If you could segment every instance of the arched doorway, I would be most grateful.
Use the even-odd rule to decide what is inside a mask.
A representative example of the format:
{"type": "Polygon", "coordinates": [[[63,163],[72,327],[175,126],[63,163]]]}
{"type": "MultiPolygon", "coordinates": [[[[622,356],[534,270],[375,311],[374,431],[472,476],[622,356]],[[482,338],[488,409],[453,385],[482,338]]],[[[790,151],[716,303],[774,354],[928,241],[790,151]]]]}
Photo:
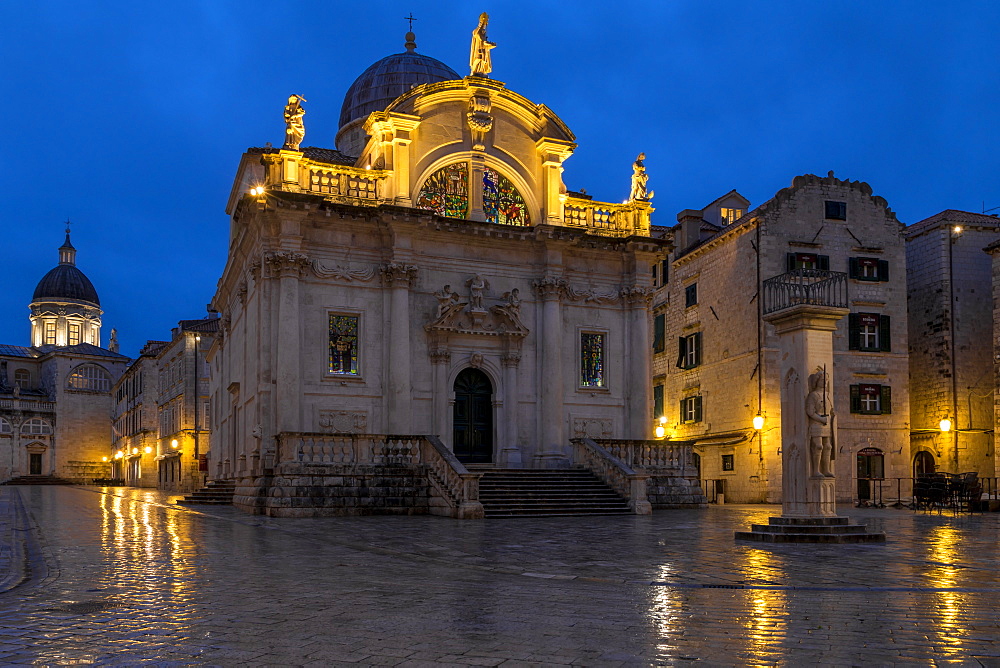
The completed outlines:
{"type": "Polygon", "coordinates": [[[933,454],[927,451],[920,451],[914,456],[913,463],[913,477],[916,478],[936,472],[936,465],[933,454]]]}
{"type": "Polygon", "coordinates": [[[453,452],[460,461],[468,463],[490,463],[493,457],[493,386],[486,374],[476,368],[466,368],[458,374],[454,384],[455,401],[453,415],[453,452]]]}

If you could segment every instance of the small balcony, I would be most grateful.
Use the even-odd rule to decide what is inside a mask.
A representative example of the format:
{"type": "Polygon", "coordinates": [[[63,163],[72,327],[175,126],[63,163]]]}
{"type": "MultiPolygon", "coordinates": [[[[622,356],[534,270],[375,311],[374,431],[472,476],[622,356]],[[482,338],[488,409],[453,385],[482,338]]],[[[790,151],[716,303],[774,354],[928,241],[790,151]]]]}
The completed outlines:
{"type": "Polygon", "coordinates": [[[763,315],[802,305],[807,305],[840,308],[848,308],[847,273],[813,269],[798,269],[767,279],[763,283],[763,315]]]}

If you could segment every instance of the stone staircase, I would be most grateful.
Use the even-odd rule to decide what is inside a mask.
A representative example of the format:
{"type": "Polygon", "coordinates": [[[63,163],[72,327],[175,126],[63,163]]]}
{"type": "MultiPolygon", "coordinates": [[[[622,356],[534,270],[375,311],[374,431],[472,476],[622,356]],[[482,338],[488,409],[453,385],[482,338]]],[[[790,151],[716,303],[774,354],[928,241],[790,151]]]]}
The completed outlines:
{"type": "Polygon", "coordinates": [[[633,512],[628,508],[629,503],[587,469],[538,470],[526,469],[476,469],[483,471],[479,487],[479,496],[486,518],[575,516],[586,515],[627,515],[633,512]]]}
{"type": "Polygon", "coordinates": [[[72,481],[48,475],[24,475],[5,481],[2,485],[70,485],[77,484],[72,481]]]}
{"type": "Polygon", "coordinates": [[[206,486],[183,498],[176,501],[177,504],[188,505],[232,505],[235,488],[235,481],[231,480],[209,480],[206,486]]]}

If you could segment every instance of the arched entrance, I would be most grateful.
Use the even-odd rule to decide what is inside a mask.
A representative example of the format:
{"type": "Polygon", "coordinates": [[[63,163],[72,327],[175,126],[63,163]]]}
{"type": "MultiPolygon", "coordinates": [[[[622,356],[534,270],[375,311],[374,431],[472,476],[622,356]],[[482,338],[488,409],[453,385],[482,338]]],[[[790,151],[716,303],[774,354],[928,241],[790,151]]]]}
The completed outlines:
{"type": "Polygon", "coordinates": [[[913,477],[917,478],[921,476],[931,474],[936,471],[936,465],[933,454],[927,451],[920,451],[914,456],[913,463],[913,477]]]}
{"type": "Polygon", "coordinates": [[[466,368],[458,374],[454,384],[453,439],[453,452],[460,461],[468,463],[490,463],[493,458],[493,386],[486,374],[476,368],[466,368]]]}

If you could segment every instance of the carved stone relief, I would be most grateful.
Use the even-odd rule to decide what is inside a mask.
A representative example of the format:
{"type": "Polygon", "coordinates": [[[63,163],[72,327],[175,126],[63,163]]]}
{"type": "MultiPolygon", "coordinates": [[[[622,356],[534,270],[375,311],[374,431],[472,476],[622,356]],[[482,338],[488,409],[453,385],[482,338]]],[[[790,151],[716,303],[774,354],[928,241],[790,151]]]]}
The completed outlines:
{"type": "Polygon", "coordinates": [[[612,438],[613,434],[613,418],[572,417],[572,424],[573,431],[575,439],[584,437],[593,439],[608,438],[612,438]]]}
{"type": "Polygon", "coordinates": [[[366,433],[368,427],[366,411],[319,410],[318,423],[321,431],[336,433],[366,433]]]}
{"type": "Polygon", "coordinates": [[[315,275],[322,278],[330,278],[349,282],[358,281],[365,282],[370,281],[376,276],[376,268],[372,266],[365,269],[350,269],[349,267],[338,265],[328,266],[317,260],[313,260],[311,267],[315,275]]]}

